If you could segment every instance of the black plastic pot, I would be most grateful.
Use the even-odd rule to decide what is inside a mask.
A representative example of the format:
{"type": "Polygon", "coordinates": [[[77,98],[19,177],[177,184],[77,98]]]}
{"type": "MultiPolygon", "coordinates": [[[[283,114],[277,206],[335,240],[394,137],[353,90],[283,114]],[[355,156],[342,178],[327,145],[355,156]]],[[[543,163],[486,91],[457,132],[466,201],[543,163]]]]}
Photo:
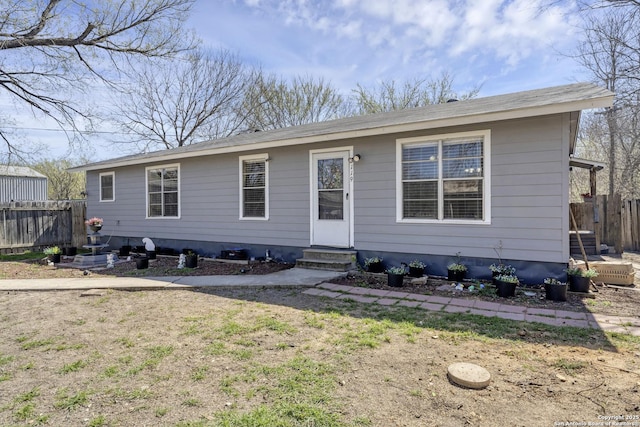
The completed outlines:
{"type": "Polygon", "coordinates": [[[190,268],[196,268],[198,263],[198,255],[194,254],[195,255],[186,255],[185,262],[185,267],[190,268]]]}
{"type": "Polygon", "coordinates": [[[557,284],[545,284],[545,291],[547,300],[558,301],[567,301],[567,293],[568,285],[564,284],[561,285],[557,284]]]}
{"type": "Polygon", "coordinates": [[[120,256],[129,256],[131,249],[132,249],[130,245],[125,245],[120,248],[119,253],[120,256]]]}
{"type": "Polygon", "coordinates": [[[423,276],[424,274],[424,268],[416,267],[411,267],[410,265],[409,270],[409,276],[412,277],[418,278],[423,276]]]}
{"type": "Polygon", "coordinates": [[[135,259],[136,263],[136,269],[147,269],[149,266],[149,258],[145,257],[140,257],[142,258],[137,258],[135,259]]]}
{"type": "Polygon", "coordinates": [[[156,251],[146,251],[146,255],[148,259],[152,259],[152,260],[156,259],[156,251]]]}
{"type": "Polygon", "coordinates": [[[63,251],[63,255],[68,256],[75,256],[77,253],[77,247],[65,247],[61,250],[63,251]]]}
{"type": "Polygon", "coordinates": [[[503,298],[511,297],[515,296],[515,292],[517,284],[515,283],[506,282],[498,280],[495,280],[496,292],[499,297],[505,297],[503,298]]]}
{"type": "Polygon", "coordinates": [[[591,278],[573,275],[569,276],[569,290],[574,292],[589,293],[591,278]]]}
{"type": "Polygon", "coordinates": [[[388,285],[391,287],[402,287],[403,285],[404,274],[395,274],[387,273],[388,281],[388,285]]]}
{"type": "Polygon", "coordinates": [[[466,271],[448,270],[447,269],[448,275],[448,280],[450,281],[454,281],[459,282],[463,281],[466,275],[466,271]]]}
{"type": "Polygon", "coordinates": [[[367,270],[368,272],[375,273],[380,273],[384,272],[384,266],[382,262],[378,262],[376,263],[372,263],[368,265],[367,270]]]}
{"type": "Polygon", "coordinates": [[[49,260],[53,262],[54,263],[60,263],[61,261],[61,254],[52,254],[48,256],[49,260]]]}

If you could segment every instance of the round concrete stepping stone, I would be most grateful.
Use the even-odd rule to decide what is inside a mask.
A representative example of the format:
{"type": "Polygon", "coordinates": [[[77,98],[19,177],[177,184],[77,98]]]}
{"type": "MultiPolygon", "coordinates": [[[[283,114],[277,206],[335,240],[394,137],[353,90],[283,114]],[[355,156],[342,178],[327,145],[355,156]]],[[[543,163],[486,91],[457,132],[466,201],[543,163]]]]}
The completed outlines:
{"type": "Polygon", "coordinates": [[[481,389],[487,387],[490,383],[490,373],[483,367],[474,364],[463,362],[451,364],[448,368],[448,378],[454,383],[461,386],[476,389],[481,389]]]}

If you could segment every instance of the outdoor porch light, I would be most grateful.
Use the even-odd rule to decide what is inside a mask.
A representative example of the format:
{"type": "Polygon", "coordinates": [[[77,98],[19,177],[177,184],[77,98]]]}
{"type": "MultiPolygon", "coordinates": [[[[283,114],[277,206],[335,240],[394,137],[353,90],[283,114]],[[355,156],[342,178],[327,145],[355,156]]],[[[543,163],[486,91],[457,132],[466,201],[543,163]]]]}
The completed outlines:
{"type": "Polygon", "coordinates": [[[357,162],[361,159],[361,155],[359,154],[355,154],[354,156],[349,158],[349,161],[350,163],[357,162]]]}

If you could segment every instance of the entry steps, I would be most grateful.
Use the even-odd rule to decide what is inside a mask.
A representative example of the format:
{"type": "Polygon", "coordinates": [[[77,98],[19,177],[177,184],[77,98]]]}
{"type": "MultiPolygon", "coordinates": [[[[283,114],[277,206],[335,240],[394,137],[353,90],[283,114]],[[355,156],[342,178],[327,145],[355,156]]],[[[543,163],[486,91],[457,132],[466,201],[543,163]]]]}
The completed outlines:
{"type": "Polygon", "coordinates": [[[357,251],[347,250],[325,249],[313,248],[303,249],[303,258],[296,260],[296,267],[311,269],[337,271],[348,271],[356,268],[356,259],[357,251]]]}

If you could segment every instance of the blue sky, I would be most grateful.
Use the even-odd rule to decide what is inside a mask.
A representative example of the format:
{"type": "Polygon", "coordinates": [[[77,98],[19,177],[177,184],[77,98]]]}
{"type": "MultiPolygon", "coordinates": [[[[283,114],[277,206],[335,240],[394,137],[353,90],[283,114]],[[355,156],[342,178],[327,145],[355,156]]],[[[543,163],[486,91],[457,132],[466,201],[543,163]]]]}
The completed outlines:
{"type": "Polygon", "coordinates": [[[482,84],[481,96],[569,83],[580,79],[581,70],[561,52],[569,52],[581,34],[572,3],[556,2],[553,7],[542,10],[539,0],[326,0],[222,0],[217,2],[197,1],[191,23],[207,45],[226,48],[238,53],[245,61],[263,66],[265,70],[286,76],[299,75],[322,76],[346,93],[359,83],[366,87],[382,80],[404,81],[415,78],[434,78],[447,71],[455,78],[456,88],[462,91],[482,84]]]}
{"type": "MultiPolygon", "coordinates": [[[[542,10],[539,0],[219,0],[197,0],[189,24],[208,47],[227,49],[238,54],[245,63],[262,67],[267,72],[286,77],[300,75],[322,77],[346,95],[358,84],[369,88],[381,81],[394,80],[399,83],[417,78],[437,78],[446,72],[453,76],[456,90],[464,92],[481,85],[479,97],[583,81],[586,77],[576,63],[562,53],[571,52],[581,36],[574,3],[563,1],[553,2],[554,6],[542,10]]],[[[51,146],[48,157],[68,156],[64,133],[39,130],[24,131],[28,139],[51,146]]],[[[94,159],[104,159],[127,153],[114,151],[105,134],[90,137],[94,159]]],[[[19,127],[38,128],[56,128],[50,120],[35,120],[27,114],[16,116],[19,127]]],[[[104,124],[102,130],[109,132],[113,127],[104,124]]]]}

